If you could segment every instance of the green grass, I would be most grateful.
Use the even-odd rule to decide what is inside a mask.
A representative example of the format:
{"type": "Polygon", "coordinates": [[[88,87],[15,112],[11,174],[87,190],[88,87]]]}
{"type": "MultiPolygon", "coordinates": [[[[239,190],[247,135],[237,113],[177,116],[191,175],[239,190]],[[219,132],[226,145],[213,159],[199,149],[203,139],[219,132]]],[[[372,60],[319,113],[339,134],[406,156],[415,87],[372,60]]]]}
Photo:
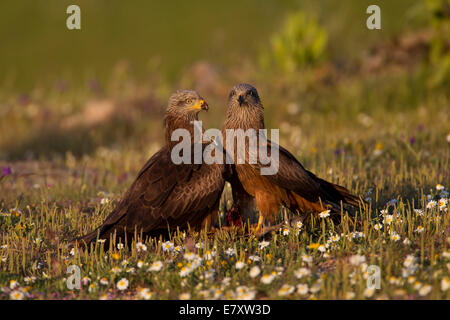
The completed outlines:
{"type": "MultiPolygon", "coordinates": [[[[88,59],[82,56],[62,64],[55,58],[31,70],[22,84],[6,81],[0,88],[0,292],[0,299],[142,299],[223,299],[264,298],[322,299],[449,299],[450,239],[449,233],[450,139],[449,127],[450,95],[447,84],[432,87],[428,82],[432,72],[426,47],[418,53],[408,53],[404,64],[386,60],[379,71],[366,71],[367,52],[374,47],[386,52],[402,48],[392,39],[424,25],[407,1],[396,5],[386,4],[386,33],[375,34],[347,23],[357,16],[361,5],[336,8],[336,16],[328,19],[326,13],[335,7],[328,1],[321,1],[328,11],[312,5],[292,4],[314,14],[330,35],[326,61],[288,74],[261,69],[255,57],[268,48],[268,36],[280,25],[276,18],[256,37],[260,40],[250,49],[248,38],[237,40],[243,51],[231,52],[210,60],[206,74],[217,72],[206,87],[188,67],[199,52],[184,53],[179,65],[168,62],[156,63],[148,70],[143,68],[136,52],[139,47],[124,30],[112,35],[104,50],[111,50],[127,34],[130,53],[124,57],[138,64],[138,68],[113,56],[102,61],[104,52],[94,54],[92,62],[95,73],[104,74],[86,86],[74,80],[87,70],[83,66],[88,59]],[[342,211],[342,222],[336,225],[328,218],[315,218],[300,228],[287,228],[273,233],[265,248],[253,237],[242,237],[239,230],[177,234],[167,243],[154,239],[136,239],[132,246],[105,252],[100,242],[93,251],[76,250],[71,253],[66,247],[67,241],[100,225],[146,161],[163,144],[162,117],[169,94],[178,87],[200,88],[211,109],[200,117],[205,128],[221,127],[225,116],[226,97],[232,85],[242,81],[254,83],[264,101],[266,126],[280,129],[280,143],[293,153],[306,167],[324,179],[343,185],[370,202],[370,207],[342,211]],[[81,290],[69,290],[66,285],[69,265],[79,265],[83,284],[81,290]],[[381,270],[380,290],[367,290],[366,281],[372,264],[381,270]],[[61,79],[59,72],[64,66],[73,68],[73,82],[36,81],[36,77],[61,79]],[[405,12],[404,21],[415,21],[406,26],[396,21],[398,12],[405,12]]],[[[230,22],[224,27],[227,41],[214,44],[222,50],[242,32],[230,22]]],[[[126,13],[115,10],[103,11],[100,4],[86,4],[88,13],[95,9],[107,20],[126,13]]],[[[174,45],[172,40],[183,24],[199,17],[187,13],[184,22],[165,31],[167,45],[174,45]]],[[[271,15],[274,4],[270,3],[257,8],[256,15],[271,15]]],[[[25,47],[45,38],[38,29],[25,42],[25,47]]],[[[232,204],[227,186],[221,204],[221,213],[232,204]]],[[[5,65],[4,56],[16,50],[17,38],[0,55],[0,61],[5,65]]],[[[142,9],[133,23],[138,24],[148,13],[142,9]]],[[[111,26],[102,20],[92,23],[98,26],[111,26]]],[[[38,11],[36,16],[44,18],[48,11],[38,11]]],[[[56,39],[65,43],[61,34],[55,31],[56,39]]],[[[176,7],[172,9],[180,16],[184,9],[176,7]]],[[[21,8],[10,7],[11,12],[23,12],[21,8]]],[[[261,22],[245,22],[257,28],[261,22]]],[[[134,37],[142,42],[143,31],[134,37]]],[[[20,54],[12,67],[21,64],[20,54]]],[[[247,3],[239,14],[246,15],[247,3]]],[[[280,18],[286,7],[275,15],[280,18]]],[[[214,14],[205,21],[218,18],[214,14]]],[[[202,46],[197,38],[194,46],[202,46]]]]}

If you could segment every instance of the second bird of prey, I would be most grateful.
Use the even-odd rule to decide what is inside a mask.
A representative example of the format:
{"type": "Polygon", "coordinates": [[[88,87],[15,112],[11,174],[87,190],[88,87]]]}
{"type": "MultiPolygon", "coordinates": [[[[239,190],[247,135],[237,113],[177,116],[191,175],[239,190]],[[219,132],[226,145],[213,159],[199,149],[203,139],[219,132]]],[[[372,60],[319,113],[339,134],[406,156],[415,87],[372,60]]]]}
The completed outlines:
{"type": "MultiPolygon", "coordinates": [[[[214,163],[210,164],[193,162],[176,164],[171,160],[171,152],[178,141],[171,141],[172,133],[177,129],[185,129],[194,137],[193,121],[198,120],[199,111],[208,110],[207,102],[196,92],[191,90],[178,90],[170,96],[164,119],[165,145],[151,157],[139,172],[135,180],[123,195],[112,212],[99,227],[76,240],[82,247],[97,239],[108,241],[114,234],[117,239],[131,239],[136,232],[148,236],[168,235],[168,231],[192,229],[197,230],[206,225],[210,226],[218,211],[220,198],[226,181],[230,182],[235,206],[244,215],[251,207],[255,200],[259,213],[257,230],[263,229],[266,217],[269,221],[282,205],[295,213],[306,215],[317,214],[327,209],[336,210],[341,202],[355,206],[360,204],[360,198],[351,194],[346,188],[323,180],[304,168],[300,162],[287,150],[277,145],[279,152],[278,172],[271,175],[261,175],[260,170],[263,165],[259,162],[250,162],[248,157],[249,149],[248,143],[244,145],[245,162],[236,161],[238,150],[232,150],[233,164],[214,163]]],[[[228,100],[226,119],[222,129],[224,140],[230,129],[254,130],[264,129],[264,109],[256,88],[248,84],[238,84],[231,89],[228,100]]],[[[190,145],[192,158],[196,149],[205,150],[212,141],[196,141],[192,138],[190,145]]],[[[226,150],[216,156],[225,157],[226,150]]],[[[270,146],[273,142],[267,139],[265,143],[270,146]]],[[[214,152],[222,152],[216,148],[214,152]]]]}

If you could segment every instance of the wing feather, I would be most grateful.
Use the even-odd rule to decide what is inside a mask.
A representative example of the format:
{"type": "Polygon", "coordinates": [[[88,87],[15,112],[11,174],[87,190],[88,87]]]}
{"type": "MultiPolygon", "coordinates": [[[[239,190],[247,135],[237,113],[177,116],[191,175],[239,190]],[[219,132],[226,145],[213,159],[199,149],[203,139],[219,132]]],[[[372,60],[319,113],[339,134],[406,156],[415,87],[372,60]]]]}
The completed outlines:
{"type": "Polygon", "coordinates": [[[118,203],[115,209],[98,229],[87,235],[95,238],[99,231],[100,237],[114,230],[124,229],[133,230],[136,226],[144,232],[149,232],[153,230],[166,229],[169,224],[172,228],[186,226],[188,222],[192,226],[199,224],[214,207],[218,205],[225,181],[223,177],[225,167],[221,165],[191,164],[181,164],[177,165],[172,162],[170,156],[170,151],[167,147],[163,147],[151,157],[139,172],[136,179],[118,203]]]}
{"type": "MultiPolygon", "coordinates": [[[[311,172],[305,169],[301,163],[287,150],[271,141],[267,140],[268,151],[272,145],[279,148],[278,171],[273,175],[264,175],[271,182],[281,187],[292,191],[311,202],[316,202],[320,200],[338,203],[341,201],[348,202],[349,197],[345,197],[334,185],[324,180],[319,178],[311,172]]],[[[260,169],[264,166],[259,163],[253,166],[260,169]]],[[[340,190],[345,191],[350,195],[350,193],[344,188],[339,186],[340,190]]]]}

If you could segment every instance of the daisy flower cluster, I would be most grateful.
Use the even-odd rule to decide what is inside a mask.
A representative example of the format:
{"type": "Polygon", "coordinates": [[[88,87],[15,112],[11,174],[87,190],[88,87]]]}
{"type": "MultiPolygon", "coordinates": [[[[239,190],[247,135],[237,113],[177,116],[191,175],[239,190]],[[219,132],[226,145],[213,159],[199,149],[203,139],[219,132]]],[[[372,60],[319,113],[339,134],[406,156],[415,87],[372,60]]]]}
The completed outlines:
{"type": "MultiPolygon", "coordinates": [[[[103,248],[105,242],[97,242],[95,251],[87,252],[77,248],[68,249],[60,246],[60,257],[35,261],[30,258],[25,276],[16,276],[0,283],[0,298],[13,299],[49,298],[56,299],[84,298],[95,299],[258,299],[262,298],[279,299],[315,299],[328,298],[351,299],[428,298],[445,298],[450,294],[449,285],[450,256],[446,231],[449,227],[448,200],[445,186],[438,185],[430,196],[426,196],[423,205],[410,206],[400,198],[386,201],[380,211],[362,212],[357,223],[345,212],[339,225],[334,223],[329,209],[308,220],[285,223],[262,240],[253,235],[244,235],[234,231],[220,232],[211,236],[203,232],[184,232],[175,234],[170,240],[140,240],[127,245],[120,239],[109,252],[103,248]],[[70,290],[67,286],[68,275],[64,271],[71,265],[79,266],[81,274],[79,290],[70,290]],[[366,285],[378,269],[380,289],[366,285]],[[44,288],[57,288],[50,292],[44,288]]],[[[9,270],[14,264],[14,253],[20,248],[16,242],[9,239],[0,243],[1,270],[9,270]]],[[[13,209],[1,218],[17,230],[25,232],[16,225],[33,227],[23,210],[13,209]]],[[[35,233],[29,240],[29,249],[45,252],[54,245],[44,233],[35,233]]]]}

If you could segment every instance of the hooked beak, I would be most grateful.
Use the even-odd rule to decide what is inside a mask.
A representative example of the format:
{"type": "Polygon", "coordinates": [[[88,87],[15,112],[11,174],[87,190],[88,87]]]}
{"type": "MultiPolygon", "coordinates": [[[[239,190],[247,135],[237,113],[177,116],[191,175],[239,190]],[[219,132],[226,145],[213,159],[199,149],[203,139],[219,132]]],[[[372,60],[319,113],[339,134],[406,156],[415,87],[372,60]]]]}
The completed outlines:
{"type": "Polygon", "coordinates": [[[209,110],[209,107],[207,103],[202,98],[201,103],[201,109],[206,111],[209,110]]]}
{"type": "Polygon", "coordinates": [[[241,95],[238,97],[238,101],[241,106],[245,101],[244,97],[241,95]]]}
{"type": "Polygon", "coordinates": [[[202,99],[201,99],[198,104],[194,105],[189,108],[191,108],[199,110],[208,110],[209,108],[207,103],[202,99]]]}

